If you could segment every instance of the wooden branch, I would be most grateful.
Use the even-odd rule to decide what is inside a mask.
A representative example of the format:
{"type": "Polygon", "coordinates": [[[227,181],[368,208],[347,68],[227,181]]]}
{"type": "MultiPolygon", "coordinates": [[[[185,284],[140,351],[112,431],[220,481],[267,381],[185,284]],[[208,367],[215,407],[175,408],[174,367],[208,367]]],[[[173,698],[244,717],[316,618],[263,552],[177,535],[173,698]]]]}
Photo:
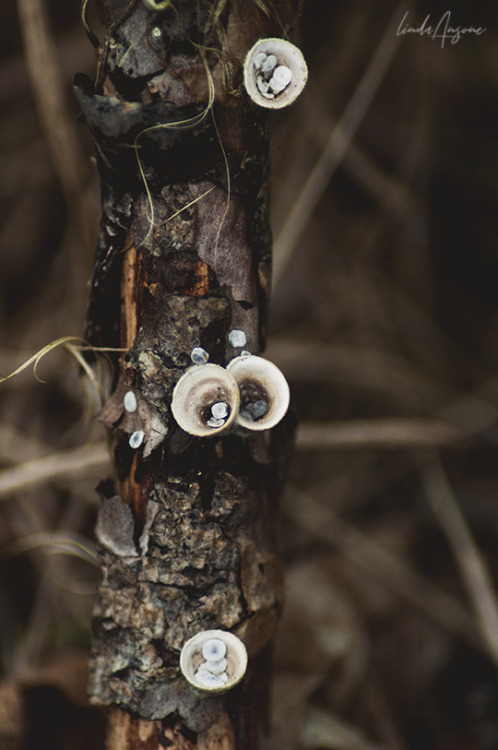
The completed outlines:
{"type": "Polygon", "coordinates": [[[94,638],[90,669],[90,692],[94,703],[110,707],[108,749],[173,747],[181,749],[256,748],[258,730],[267,723],[271,644],[282,601],[282,579],[274,541],[276,506],[293,438],[293,419],[287,416],[275,429],[246,436],[234,432],[203,438],[183,432],[171,414],[172,391],[191,363],[194,349],[208,353],[210,362],[225,367],[243,348],[228,337],[232,330],[244,331],[244,348],[257,355],[264,346],[270,273],[270,232],[268,222],[268,158],[266,116],[245,98],[241,84],[242,60],[258,37],[286,34],[295,18],[289,1],[268,3],[269,15],[260,4],[240,0],[233,2],[158,4],[137,0],[132,3],[100,0],[97,5],[107,33],[100,54],[97,89],[80,76],[76,90],[87,122],[94,135],[102,185],[103,217],[90,300],[87,336],[93,345],[126,348],[126,354],[116,361],[116,383],[100,417],[115,434],[116,482],[102,482],[99,489],[102,502],[97,530],[102,564],[102,582],[94,622],[94,638]],[[193,689],[179,671],[179,654],[190,636],[209,629],[229,630],[244,642],[250,660],[243,683],[225,694],[203,694],[193,689]]]}

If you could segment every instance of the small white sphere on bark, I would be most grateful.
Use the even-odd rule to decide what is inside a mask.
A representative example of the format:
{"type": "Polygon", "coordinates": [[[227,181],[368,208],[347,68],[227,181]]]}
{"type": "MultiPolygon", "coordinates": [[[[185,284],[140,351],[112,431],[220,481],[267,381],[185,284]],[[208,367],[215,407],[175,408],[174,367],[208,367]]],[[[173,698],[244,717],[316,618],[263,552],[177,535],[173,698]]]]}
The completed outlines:
{"type": "Polygon", "coordinates": [[[138,449],[142,445],[144,438],[144,432],[141,430],[132,433],[129,439],[129,443],[130,447],[134,449],[138,449]]]}
{"type": "Polygon", "coordinates": [[[125,393],[123,400],[124,409],[129,413],[134,413],[137,409],[137,401],[135,393],[130,390],[125,393]]]}
{"type": "Polygon", "coordinates": [[[209,358],[209,353],[201,347],[193,347],[191,354],[191,359],[194,364],[198,365],[202,365],[208,362],[209,358]]]}

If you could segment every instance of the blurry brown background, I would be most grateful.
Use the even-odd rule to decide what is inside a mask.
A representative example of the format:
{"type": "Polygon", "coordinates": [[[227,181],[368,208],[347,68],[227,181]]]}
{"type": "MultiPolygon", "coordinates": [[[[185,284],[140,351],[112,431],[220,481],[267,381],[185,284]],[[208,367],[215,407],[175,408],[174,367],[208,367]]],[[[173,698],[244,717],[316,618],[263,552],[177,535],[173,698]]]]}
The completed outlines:
{"type": "MultiPolygon", "coordinates": [[[[275,273],[268,356],[284,369],[302,422],[281,518],[280,546],[287,573],[287,606],[275,652],[274,731],[264,750],[491,750],[498,747],[498,614],[493,578],[498,572],[498,473],[496,468],[498,389],[498,5],[488,0],[417,3],[306,0],[297,39],[310,66],[309,84],[296,105],[272,116],[275,273]],[[406,12],[415,27],[429,14],[434,25],[450,10],[451,25],[485,27],[483,35],[470,34],[457,43],[395,33],[406,12]]],[[[106,475],[103,430],[92,418],[98,408],[98,395],[69,352],[59,347],[40,362],[37,382],[31,368],[0,386],[0,671],[0,748],[101,748],[101,720],[84,702],[86,650],[90,641],[90,618],[97,581],[92,531],[97,505],[96,482],[106,475]]],[[[22,24],[14,0],[2,0],[0,30],[0,264],[1,304],[0,373],[7,374],[56,338],[81,335],[99,215],[99,192],[90,139],[70,90],[75,72],[95,73],[93,50],[82,28],[77,0],[44,0],[52,41],[44,50],[32,24],[38,1],[20,0],[22,24]],[[59,111],[58,91],[64,95],[66,111],[59,111]],[[58,86],[47,59],[61,78],[58,86]]]]}

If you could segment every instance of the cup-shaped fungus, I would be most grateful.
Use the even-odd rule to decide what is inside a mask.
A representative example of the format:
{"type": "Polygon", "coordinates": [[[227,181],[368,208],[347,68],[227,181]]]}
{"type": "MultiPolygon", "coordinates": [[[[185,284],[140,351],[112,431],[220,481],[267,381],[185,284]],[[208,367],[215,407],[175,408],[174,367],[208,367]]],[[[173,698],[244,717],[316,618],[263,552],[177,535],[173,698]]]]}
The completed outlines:
{"type": "Polygon", "coordinates": [[[242,641],[230,632],[218,630],[207,630],[199,633],[192,637],[184,644],[180,656],[180,667],[184,676],[191,685],[199,691],[213,693],[220,693],[231,689],[241,681],[247,668],[247,651],[242,641]]]}
{"type": "Polygon", "coordinates": [[[239,393],[236,382],[230,373],[221,366],[210,363],[189,368],[179,380],[174,388],[171,405],[173,416],[180,427],[186,432],[192,435],[202,437],[216,435],[225,430],[233,423],[237,415],[239,407],[239,393]]]}
{"type": "Polygon", "coordinates": [[[254,355],[236,357],[228,364],[227,371],[235,378],[240,394],[240,406],[237,418],[237,425],[242,428],[253,431],[259,431],[272,428],[283,418],[287,411],[290,399],[289,386],[284,376],[277,366],[268,360],[254,355]]]}
{"type": "Polygon", "coordinates": [[[301,52],[296,46],[285,40],[278,38],[264,38],[257,41],[249,51],[244,62],[244,86],[251,100],[262,107],[273,109],[282,108],[294,102],[305,86],[308,75],[307,65],[301,52]]]}

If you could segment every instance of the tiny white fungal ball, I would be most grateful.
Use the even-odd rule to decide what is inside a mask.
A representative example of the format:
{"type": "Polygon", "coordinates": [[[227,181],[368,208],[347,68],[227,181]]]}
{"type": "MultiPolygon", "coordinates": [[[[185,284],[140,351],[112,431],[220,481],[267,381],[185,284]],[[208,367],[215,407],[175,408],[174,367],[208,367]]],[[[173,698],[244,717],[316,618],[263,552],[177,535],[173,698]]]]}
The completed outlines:
{"type": "Polygon", "coordinates": [[[249,421],[256,421],[260,419],[267,414],[269,408],[269,404],[263,400],[257,400],[257,401],[248,403],[245,407],[240,410],[240,413],[243,418],[249,421]]]}
{"type": "Polygon", "coordinates": [[[202,647],[202,655],[206,661],[211,662],[216,662],[225,657],[227,649],[225,643],[219,639],[213,638],[206,641],[205,642],[202,647]]]}
{"type": "Polygon", "coordinates": [[[142,444],[145,436],[143,431],[139,430],[132,433],[129,439],[129,443],[130,447],[134,449],[138,449],[142,444]]]}
{"type": "Polygon", "coordinates": [[[229,334],[228,339],[231,346],[235,348],[242,347],[246,345],[247,339],[246,335],[244,331],[239,329],[233,329],[229,334]]]}
{"type": "Polygon", "coordinates": [[[226,671],[228,663],[226,659],[222,657],[222,659],[215,661],[207,661],[201,666],[213,674],[220,675],[226,671]]]}
{"type": "Polygon", "coordinates": [[[195,674],[195,679],[202,687],[211,688],[221,687],[226,684],[228,678],[226,674],[215,675],[205,669],[201,666],[195,674]]]}
{"type": "Polygon", "coordinates": [[[217,428],[221,427],[225,424],[226,420],[222,418],[220,418],[210,417],[206,422],[207,425],[212,428],[217,428]]]}
{"type": "Polygon", "coordinates": [[[268,410],[268,403],[263,400],[259,400],[252,403],[251,408],[254,418],[256,419],[260,418],[265,415],[268,410]]]}
{"type": "Polygon", "coordinates": [[[292,79],[292,72],[290,68],[284,65],[279,65],[281,66],[276,67],[270,80],[270,87],[275,94],[279,93],[285,89],[290,83],[292,79]]]}
{"type": "Polygon", "coordinates": [[[247,350],[243,350],[240,355],[242,357],[246,357],[251,356],[251,352],[250,352],[247,350]]]}
{"type": "Polygon", "coordinates": [[[212,416],[217,419],[222,419],[228,417],[228,405],[224,402],[217,402],[212,405],[211,410],[212,416]]]}
{"type": "Polygon", "coordinates": [[[260,70],[267,57],[267,56],[264,52],[260,52],[255,55],[253,62],[254,67],[256,70],[260,70]]]}
{"type": "Polygon", "coordinates": [[[261,71],[265,74],[271,73],[276,66],[277,62],[276,56],[272,54],[268,54],[261,66],[261,71]]]}
{"type": "Polygon", "coordinates": [[[209,359],[209,355],[203,348],[199,347],[195,347],[192,351],[190,356],[193,363],[199,365],[206,364],[209,359]]]}
{"type": "Polygon", "coordinates": [[[153,27],[151,31],[151,35],[155,38],[157,38],[161,37],[162,33],[162,31],[160,27],[156,26],[154,27],[153,27]]]}
{"type": "Polygon", "coordinates": [[[260,93],[266,96],[271,95],[270,88],[270,83],[262,76],[258,76],[256,83],[258,89],[260,93]]]}
{"type": "Polygon", "coordinates": [[[125,393],[123,400],[123,404],[126,411],[130,413],[134,413],[137,409],[137,400],[134,392],[130,390],[125,393]]]}

